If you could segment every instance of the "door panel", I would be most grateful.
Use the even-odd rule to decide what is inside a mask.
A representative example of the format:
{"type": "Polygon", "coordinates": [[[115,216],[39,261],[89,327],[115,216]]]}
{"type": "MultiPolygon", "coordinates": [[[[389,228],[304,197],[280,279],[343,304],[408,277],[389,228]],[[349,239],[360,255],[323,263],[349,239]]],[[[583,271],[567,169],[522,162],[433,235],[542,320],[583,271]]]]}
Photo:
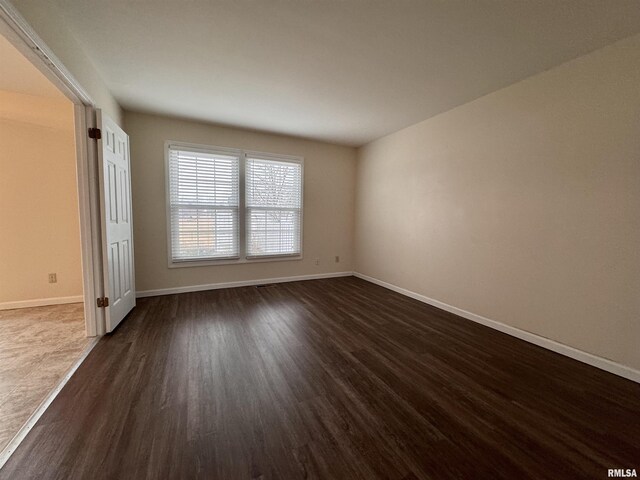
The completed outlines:
{"type": "Polygon", "coordinates": [[[131,199],[129,139],[125,132],[107,116],[97,110],[97,125],[101,132],[101,138],[98,144],[98,152],[103,215],[104,274],[105,295],[109,300],[105,315],[107,332],[111,332],[135,305],[135,284],[133,266],[133,233],[131,219],[131,199]]]}

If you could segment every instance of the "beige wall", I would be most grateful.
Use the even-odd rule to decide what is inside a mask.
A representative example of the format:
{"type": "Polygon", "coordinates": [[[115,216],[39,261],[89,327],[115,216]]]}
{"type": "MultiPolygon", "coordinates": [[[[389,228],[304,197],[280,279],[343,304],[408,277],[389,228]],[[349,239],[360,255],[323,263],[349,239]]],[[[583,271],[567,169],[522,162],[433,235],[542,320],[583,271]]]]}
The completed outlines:
{"type": "Polygon", "coordinates": [[[78,82],[92,98],[98,108],[103,109],[116,123],[121,124],[122,118],[121,108],[115,100],[96,68],[79,43],[65,24],[63,13],[52,1],[30,0],[12,0],[13,4],[20,13],[71,73],[78,82]]]}
{"type": "Polygon", "coordinates": [[[640,369],[640,89],[640,36],[632,37],[371,143],[359,150],[357,181],[355,270],[462,309],[640,369]]]}
{"type": "Polygon", "coordinates": [[[130,135],[132,170],[133,214],[136,275],[136,287],[139,291],[236,281],[346,271],[352,270],[355,157],[355,149],[329,144],[181,120],[125,111],[125,130],[130,135]],[[170,140],[302,156],[305,160],[303,260],[269,262],[250,264],[176,268],[168,269],[167,261],[164,144],[166,140],[170,140]],[[340,256],[340,264],[333,261],[336,255],[340,256]],[[320,264],[316,266],[314,260],[320,258],[320,264]]]}
{"type": "Polygon", "coordinates": [[[71,102],[0,91],[0,305],[12,302],[82,295],[82,279],[74,133],[73,128],[73,107],[71,102]],[[48,273],[57,273],[57,284],[48,284],[48,273]]]}

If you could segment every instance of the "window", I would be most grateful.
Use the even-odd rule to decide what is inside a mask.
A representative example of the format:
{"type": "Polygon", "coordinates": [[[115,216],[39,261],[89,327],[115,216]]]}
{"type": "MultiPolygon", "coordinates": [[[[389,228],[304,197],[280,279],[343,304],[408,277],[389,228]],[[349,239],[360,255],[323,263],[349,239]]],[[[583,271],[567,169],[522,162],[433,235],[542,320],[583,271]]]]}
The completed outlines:
{"type": "Polygon", "coordinates": [[[247,236],[247,255],[251,257],[279,255],[300,255],[300,244],[302,165],[298,163],[287,162],[251,157],[246,158],[246,214],[247,236]]]}
{"type": "Polygon", "coordinates": [[[252,261],[301,258],[303,163],[301,158],[211,147],[196,146],[174,142],[167,142],[167,174],[169,263],[170,267],[223,263],[247,263],[252,261]]]}
{"type": "Polygon", "coordinates": [[[169,184],[171,239],[171,257],[174,262],[208,259],[238,258],[240,253],[238,237],[239,213],[239,155],[224,154],[212,151],[208,152],[184,149],[169,148],[169,184]]]}

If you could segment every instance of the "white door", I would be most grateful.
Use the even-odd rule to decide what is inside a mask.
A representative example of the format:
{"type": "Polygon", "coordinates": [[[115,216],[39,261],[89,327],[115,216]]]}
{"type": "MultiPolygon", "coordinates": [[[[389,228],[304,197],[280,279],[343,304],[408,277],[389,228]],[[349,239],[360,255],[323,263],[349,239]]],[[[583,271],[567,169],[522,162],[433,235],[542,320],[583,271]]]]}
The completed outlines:
{"type": "Polygon", "coordinates": [[[101,199],[103,260],[106,330],[111,333],[136,304],[135,293],[133,253],[133,235],[131,213],[131,197],[129,139],[126,133],[108,116],[97,110],[97,127],[100,133],[98,140],[98,153],[101,199]]]}

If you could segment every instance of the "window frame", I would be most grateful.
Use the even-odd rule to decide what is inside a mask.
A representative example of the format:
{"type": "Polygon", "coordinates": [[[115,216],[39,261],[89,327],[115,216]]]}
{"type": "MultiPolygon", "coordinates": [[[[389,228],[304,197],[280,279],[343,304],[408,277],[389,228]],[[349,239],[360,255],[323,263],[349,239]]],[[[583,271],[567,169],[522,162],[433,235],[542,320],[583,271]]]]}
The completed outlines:
{"type": "Polygon", "coordinates": [[[165,163],[165,173],[166,231],[168,268],[183,268],[218,265],[249,264],[256,263],[299,260],[303,260],[304,227],[304,158],[300,156],[277,154],[259,151],[167,140],[164,145],[165,163]],[[172,248],[171,199],[170,194],[170,151],[171,147],[183,148],[208,153],[230,154],[239,156],[239,201],[238,214],[239,256],[233,258],[181,260],[174,262],[172,248]],[[300,164],[301,171],[300,242],[300,252],[293,254],[283,254],[256,256],[247,256],[247,232],[246,217],[247,213],[246,200],[246,181],[245,174],[247,157],[256,156],[262,159],[294,163],[300,164]]]}

